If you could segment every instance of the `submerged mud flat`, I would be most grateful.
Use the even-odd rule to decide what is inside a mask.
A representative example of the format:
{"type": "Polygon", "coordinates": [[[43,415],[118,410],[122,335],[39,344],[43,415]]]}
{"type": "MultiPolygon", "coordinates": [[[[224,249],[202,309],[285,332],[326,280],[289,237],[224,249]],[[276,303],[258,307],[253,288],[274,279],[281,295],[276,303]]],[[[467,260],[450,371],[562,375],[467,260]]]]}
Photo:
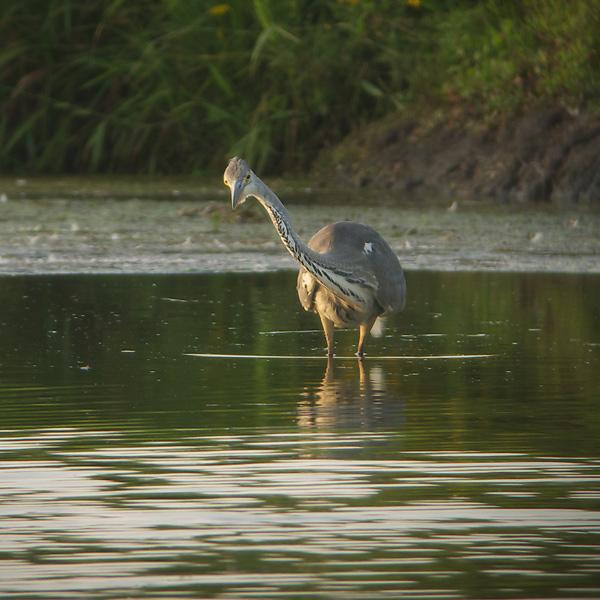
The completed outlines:
{"type": "MultiPolygon", "coordinates": [[[[87,273],[233,272],[264,271],[294,268],[294,263],[282,247],[267,217],[252,200],[242,215],[231,213],[226,191],[187,185],[183,194],[165,184],[139,183],[120,192],[116,185],[95,191],[94,185],[80,186],[71,191],[67,185],[27,194],[28,181],[17,194],[12,187],[0,181],[0,274],[87,273]]],[[[315,192],[309,189],[290,189],[287,193],[284,186],[280,196],[288,206],[298,232],[306,240],[324,224],[341,220],[352,220],[372,225],[388,240],[406,269],[584,272],[600,272],[600,213],[581,207],[560,210],[472,203],[416,203],[370,192],[315,192]]]]}

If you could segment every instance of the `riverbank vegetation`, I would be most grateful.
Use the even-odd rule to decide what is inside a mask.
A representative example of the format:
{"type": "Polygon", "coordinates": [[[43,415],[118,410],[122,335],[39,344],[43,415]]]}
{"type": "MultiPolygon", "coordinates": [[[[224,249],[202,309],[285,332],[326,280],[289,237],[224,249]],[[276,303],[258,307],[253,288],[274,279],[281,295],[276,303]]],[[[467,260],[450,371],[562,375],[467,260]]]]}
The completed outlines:
{"type": "Polygon", "coordinates": [[[600,0],[326,0],[317,3],[300,0],[231,0],[224,2],[193,0],[75,2],[71,0],[5,0],[0,9],[0,170],[13,173],[198,173],[221,169],[226,156],[240,152],[262,170],[302,170],[308,168],[320,150],[335,145],[355,129],[389,113],[432,113],[465,106],[477,119],[492,119],[551,103],[573,111],[598,109],[600,94],[600,0]]]}

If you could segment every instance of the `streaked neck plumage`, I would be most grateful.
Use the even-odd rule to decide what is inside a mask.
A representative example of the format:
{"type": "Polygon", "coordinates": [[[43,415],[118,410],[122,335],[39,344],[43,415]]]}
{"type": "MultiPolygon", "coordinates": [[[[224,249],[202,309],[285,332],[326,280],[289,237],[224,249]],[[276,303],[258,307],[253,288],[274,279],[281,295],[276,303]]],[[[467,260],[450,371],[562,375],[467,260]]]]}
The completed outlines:
{"type": "Polygon", "coordinates": [[[290,215],[275,193],[259,179],[255,177],[255,190],[253,194],[266,210],[282,242],[290,254],[308,271],[327,288],[353,305],[358,307],[363,306],[367,303],[367,297],[364,292],[364,287],[371,287],[370,283],[364,280],[347,266],[333,261],[328,255],[316,252],[309,248],[299,237],[292,227],[290,215]]]}

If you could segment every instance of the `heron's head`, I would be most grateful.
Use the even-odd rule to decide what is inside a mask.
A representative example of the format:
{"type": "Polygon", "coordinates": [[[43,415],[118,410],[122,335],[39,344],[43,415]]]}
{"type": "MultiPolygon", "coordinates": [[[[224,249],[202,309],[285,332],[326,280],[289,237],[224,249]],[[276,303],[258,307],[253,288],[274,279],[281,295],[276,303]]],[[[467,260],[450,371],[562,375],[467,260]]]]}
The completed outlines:
{"type": "Polygon", "coordinates": [[[224,184],[230,188],[232,208],[234,210],[240,205],[249,197],[254,195],[257,190],[256,185],[258,179],[244,160],[238,157],[234,157],[230,161],[224,173],[224,184]]]}

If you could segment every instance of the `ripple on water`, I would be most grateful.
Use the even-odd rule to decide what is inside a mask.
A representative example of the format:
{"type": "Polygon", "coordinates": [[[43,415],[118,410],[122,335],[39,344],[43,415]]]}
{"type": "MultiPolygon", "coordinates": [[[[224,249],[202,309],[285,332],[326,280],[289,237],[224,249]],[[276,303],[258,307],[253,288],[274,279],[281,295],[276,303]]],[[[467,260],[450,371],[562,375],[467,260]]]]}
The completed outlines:
{"type": "Polygon", "coordinates": [[[573,504],[573,495],[594,501],[589,485],[599,485],[600,461],[579,458],[535,457],[524,453],[398,452],[395,459],[364,459],[371,448],[398,442],[396,433],[299,435],[286,433],[204,437],[190,431],[176,442],[144,440],[143,432],[80,431],[74,429],[46,430],[4,437],[3,449],[11,458],[0,463],[0,532],[3,542],[3,558],[0,562],[0,590],[7,594],[26,588],[30,593],[76,594],[88,589],[115,594],[140,589],[186,593],[200,589],[209,595],[221,593],[281,597],[304,590],[358,595],[395,590],[426,597],[455,596],[466,560],[483,577],[527,588],[527,581],[579,581],[590,585],[599,563],[595,545],[600,539],[600,512],[573,504]],[[20,446],[36,452],[39,458],[14,456],[20,446]],[[548,552],[553,556],[552,570],[546,563],[548,552]],[[233,560],[235,572],[226,570],[233,560]],[[252,573],[244,564],[251,559],[252,573]]]}
{"type": "MultiPolygon", "coordinates": [[[[3,281],[0,333],[0,597],[38,597],[195,597],[318,598],[597,597],[600,562],[600,468],[596,411],[598,360],[597,277],[428,273],[410,272],[410,301],[403,315],[389,320],[384,336],[370,341],[371,358],[325,362],[314,316],[296,309],[293,273],[261,275],[15,278],[3,281]],[[182,353],[241,354],[258,358],[190,358],[182,353]],[[391,360],[392,356],[437,356],[436,360],[391,360]],[[439,358],[486,354],[486,359],[439,358]],[[264,358],[317,355],[315,359],[264,358]]],[[[335,334],[340,357],[350,355],[356,343],[355,331],[335,334]]]]}

